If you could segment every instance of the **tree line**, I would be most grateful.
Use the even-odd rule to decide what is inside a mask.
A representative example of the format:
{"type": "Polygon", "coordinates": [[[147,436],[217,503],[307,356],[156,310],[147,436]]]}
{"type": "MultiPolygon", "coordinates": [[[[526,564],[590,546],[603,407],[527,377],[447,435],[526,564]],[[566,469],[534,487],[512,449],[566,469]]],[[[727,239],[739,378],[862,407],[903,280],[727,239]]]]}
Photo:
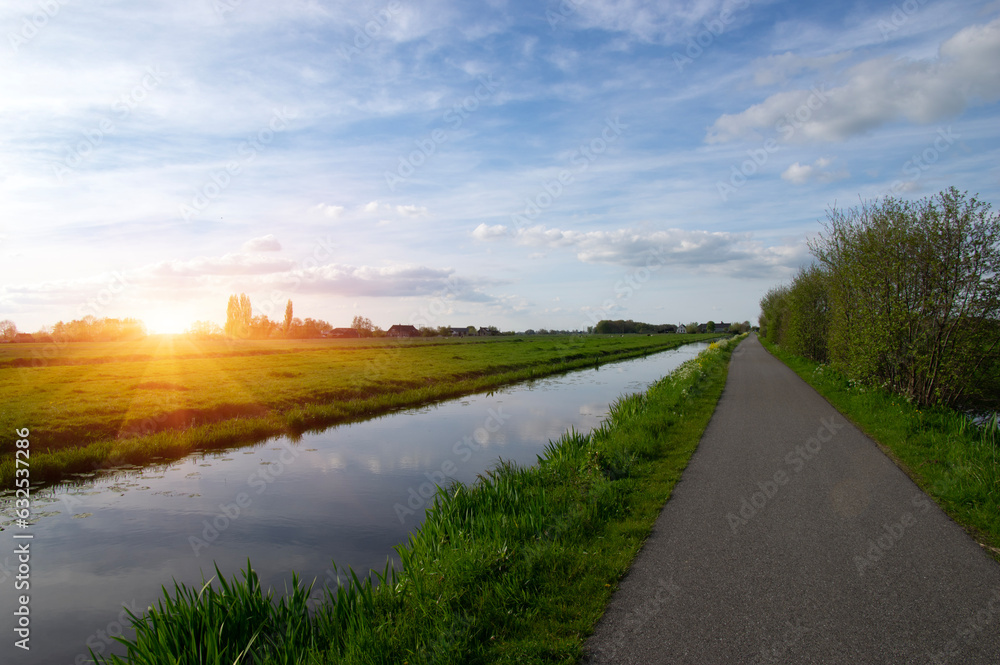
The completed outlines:
{"type": "Polygon", "coordinates": [[[1000,399],[1000,218],[988,204],[953,187],[913,203],[889,197],[846,210],[831,208],[821,231],[808,245],[816,263],[801,269],[789,285],[775,286],[761,299],[760,331],[765,338],[803,356],[829,363],[855,381],[901,393],[920,405],[940,404],[953,407],[996,407],[1000,399]]]}
{"type": "MultiPolygon", "coordinates": [[[[211,321],[196,321],[189,327],[188,335],[198,338],[208,338],[223,337],[233,339],[271,339],[282,338],[295,339],[318,338],[334,328],[325,320],[306,317],[302,319],[294,316],[294,307],[291,300],[287,300],[283,320],[273,320],[265,314],[254,315],[250,298],[244,293],[230,295],[228,299],[225,322],[222,327],[211,321]]],[[[355,324],[361,326],[361,317],[355,317],[355,324]]]]}
{"type": "MultiPolygon", "coordinates": [[[[635,321],[631,320],[602,320],[587,331],[599,334],[653,334],[676,333],[679,327],[672,324],[652,324],[635,321]]],[[[705,325],[705,332],[724,332],[741,333],[750,331],[750,322],[726,324],[725,329],[717,328],[716,322],[709,320],[705,325]]],[[[697,322],[692,322],[685,325],[685,331],[690,334],[699,332],[702,325],[697,322]]]]}
{"type": "MultiPolygon", "coordinates": [[[[334,330],[334,326],[325,320],[308,318],[302,319],[294,316],[294,306],[291,300],[287,301],[283,321],[271,320],[267,315],[261,314],[254,316],[250,299],[245,293],[231,295],[228,302],[225,325],[221,328],[211,321],[196,321],[189,330],[190,335],[201,338],[224,337],[235,339],[271,339],[280,338],[301,339],[322,337],[334,330]]],[[[386,337],[387,331],[377,326],[367,317],[355,315],[349,327],[360,337],[386,337]]],[[[455,329],[448,326],[432,327],[422,326],[417,329],[421,337],[452,336],[455,329]]],[[[501,335],[500,330],[490,325],[487,330],[492,335],[501,335]]],[[[466,332],[474,334],[479,330],[471,326],[466,332]]]]}
{"type": "Polygon", "coordinates": [[[127,317],[123,318],[97,317],[90,315],[68,322],[59,321],[50,328],[45,327],[34,333],[26,333],[18,331],[16,324],[10,320],[0,321],[0,341],[9,342],[49,342],[124,341],[144,338],[147,333],[144,323],[137,319],[127,317]]]}

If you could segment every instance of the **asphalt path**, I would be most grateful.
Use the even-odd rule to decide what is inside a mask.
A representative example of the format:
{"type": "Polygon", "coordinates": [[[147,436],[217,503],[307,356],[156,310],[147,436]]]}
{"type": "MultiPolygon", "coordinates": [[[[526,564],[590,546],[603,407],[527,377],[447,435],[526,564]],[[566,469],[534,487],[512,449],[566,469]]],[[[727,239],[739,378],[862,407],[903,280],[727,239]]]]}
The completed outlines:
{"type": "Polygon", "coordinates": [[[785,365],[770,355],[752,335],[734,352],[724,393],[691,461],[587,645],[584,663],[700,663],[718,665],[729,663],[973,663],[1000,664],[1000,566],[864,435],[785,365]]]}

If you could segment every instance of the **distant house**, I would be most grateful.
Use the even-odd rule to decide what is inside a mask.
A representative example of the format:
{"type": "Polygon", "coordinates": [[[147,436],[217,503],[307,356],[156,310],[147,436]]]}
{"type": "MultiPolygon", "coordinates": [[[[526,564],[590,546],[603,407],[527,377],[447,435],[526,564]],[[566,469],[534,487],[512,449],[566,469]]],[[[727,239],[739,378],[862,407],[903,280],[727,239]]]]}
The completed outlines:
{"type": "Polygon", "coordinates": [[[677,334],[687,334],[687,330],[685,324],[681,324],[677,326],[676,331],[677,334]]]}
{"type": "Polygon", "coordinates": [[[352,328],[334,328],[331,330],[326,332],[324,336],[331,338],[357,338],[361,336],[358,331],[352,328]]]}
{"type": "Polygon", "coordinates": [[[469,327],[452,327],[450,328],[452,336],[457,337],[463,337],[469,335],[469,327]]]}
{"type": "Polygon", "coordinates": [[[387,332],[387,337],[416,337],[420,336],[420,331],[415,326],[407,324],[397,324],[390,327],[387,332]]]}
{"type": "Polygon", "coordinates": [[[732,324],[723,322],[717,322],[715,325],[715,332],[728,332],[732,324]]]}
{"type": "Polygon", "coordinates": [[[703,333],[707,332],[707,323],[702,323],[698,325],[698,331],[699,333],[703,333]]]}
{"type": "Polygon", "coordinates": [[[657,332],[662,333],[677,333],[678,331],[677,327],[672,324],[666,324],[657,327],[657,332]]]}

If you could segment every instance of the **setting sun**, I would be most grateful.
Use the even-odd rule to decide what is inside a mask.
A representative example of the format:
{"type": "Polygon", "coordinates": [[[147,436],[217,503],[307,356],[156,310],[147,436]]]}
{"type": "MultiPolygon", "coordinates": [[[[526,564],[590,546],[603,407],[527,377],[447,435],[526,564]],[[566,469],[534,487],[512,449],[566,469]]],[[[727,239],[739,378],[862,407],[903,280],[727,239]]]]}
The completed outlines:
{"type": "Polygon", "coordinates": [[[181,310],[175,308],[165,309],[154,310],[141,318],[145,324],[149,334],[179,334],[185,332],[190,325],[192,318],[189,314],[181,310]]]}

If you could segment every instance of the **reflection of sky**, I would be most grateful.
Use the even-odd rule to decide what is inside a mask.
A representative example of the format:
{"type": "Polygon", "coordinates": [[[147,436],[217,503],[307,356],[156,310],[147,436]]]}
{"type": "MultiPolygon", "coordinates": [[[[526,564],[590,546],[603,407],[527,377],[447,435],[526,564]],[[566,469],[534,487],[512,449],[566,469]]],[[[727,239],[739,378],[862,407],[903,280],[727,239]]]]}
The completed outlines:
{"type": "MultiPolygon", "coordinates": [[[[159,587],[175,578],[190,585],[214,574],[213,559],[226,576],[234,575],[250,558],[265,584],[283,590],[296,570],[307,581],[324,577],[332,562],[360,570],[381,567],[423,515],[422,507],[400,522],[395,508],[446,468],[451,479],[469,483],[501,459],[532,465],[546,443],[571,427],[588,432],[606,413],[608,402],[623,393],[641,390],[696,352],[691,348],[647,358],[540,380],[524,385],[306,435],[296,444],[278,438],[252,447],[190,457],[172,464],[125,472],[40,492],[47,500],[35,501],[31,565],[32,651],[17,655],[16,663],[64,663],[83,651],[88,637],[114,623],[124,602],[142,609],[159,597],[159,587]]],[[[0,628],[12,635],[13,581],[9,576],[1,583],[0,628]]],[[[9,506],[5,505],[4,542],[0,563],[13,551],[9,506]]],[[[12,640],[5,640],[0,653],[12,653],[12,640]]]]}

